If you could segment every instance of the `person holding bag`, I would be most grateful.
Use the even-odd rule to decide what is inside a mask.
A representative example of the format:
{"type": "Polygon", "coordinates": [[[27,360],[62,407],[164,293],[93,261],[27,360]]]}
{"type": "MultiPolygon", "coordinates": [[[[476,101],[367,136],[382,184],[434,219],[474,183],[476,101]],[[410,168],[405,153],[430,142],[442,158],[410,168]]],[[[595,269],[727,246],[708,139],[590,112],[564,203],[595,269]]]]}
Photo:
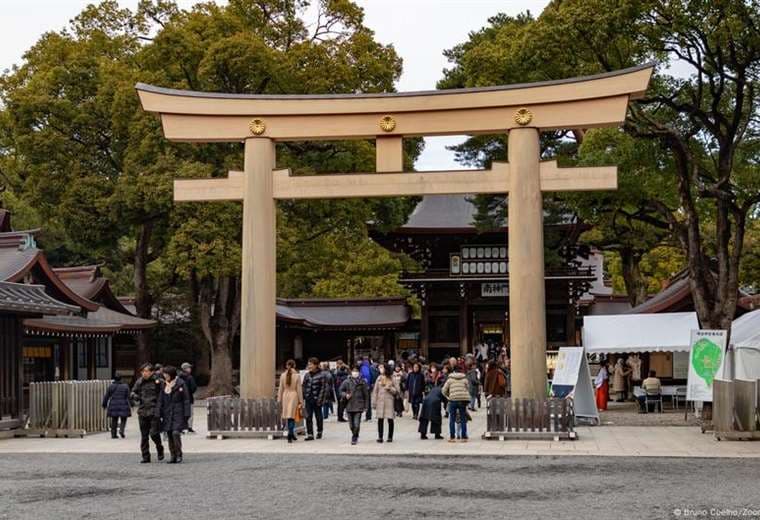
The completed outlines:
{"type": "Polygon", "coordinates": [[[400,389],[395,382],[390,367],[386,365],[380,365],[379,370],[380,374],[375,384],[372,396],[372,403],[376,413],[377,421],[378,437],[377,442],[382,444],[384,431],[384,420],[388,420],[388,433],[387,442],[392,442],[394,431],[395,401],[396,396],[400,394],[400,389]]]}
{"type": "Polygon", "coordinates": [[[298,440],[295,433],[296,423],[300,423],[302,420],[301,408],[303,404],[303,397],[301,380],[299,375],[295,369],[295,361],[291,359],[286,362],[285,367],[285,371],[281,374],[280,379],[278,393],[278,401],[281,406],[281,418],[286,420],[288,433],[287,436],[288,443],[298,440]]]}

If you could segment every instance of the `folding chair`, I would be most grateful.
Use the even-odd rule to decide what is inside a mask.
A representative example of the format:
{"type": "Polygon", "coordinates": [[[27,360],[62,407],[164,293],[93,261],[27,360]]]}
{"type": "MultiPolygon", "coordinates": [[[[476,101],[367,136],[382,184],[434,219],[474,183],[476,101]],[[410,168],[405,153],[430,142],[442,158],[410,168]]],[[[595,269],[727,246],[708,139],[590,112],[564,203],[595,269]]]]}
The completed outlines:
{"type": "Polygon", "coordinates": [[[657,391],[656,393],[650,392],[649,390],[645,390],[646,393],[645,398],[645,413],[649,413],[649,404],[654,403],[655,405],[659,405],[659,413],[663,413],[663,403],[661,391],[657,391]]]}

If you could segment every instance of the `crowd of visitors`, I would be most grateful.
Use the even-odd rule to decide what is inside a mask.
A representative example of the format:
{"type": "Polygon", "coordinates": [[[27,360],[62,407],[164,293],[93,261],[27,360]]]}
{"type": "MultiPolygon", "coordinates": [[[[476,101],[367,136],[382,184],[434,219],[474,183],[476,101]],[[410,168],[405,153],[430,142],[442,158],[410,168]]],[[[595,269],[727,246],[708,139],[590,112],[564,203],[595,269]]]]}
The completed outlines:
{"type": "MultiPolygon", "coordinates": [[[[419,423],[418,431],[421,439],[443,439],[443,419],[449,420],[449,442],[467,442],[470,413],[481,407],[483,394],[486,398],[507,396],[509,389],[509,361],[505,354],[486,360],[477,353],[460,357],[449,357],[441,365],[413,356],[402,360],[379,363],[366,356],[351,367],[339,359],[333,368],[316,358],[309,358],[305,372],[299,372],[293,359],[287,361],[279,380],[277,399],[281,406],[281,415],[287,426],[287,440],[290,444],[297,440],[296,425],[305,422],[306,431],[305,442],[323,439],[325,422],[334,413],[337,421],[348,423],[352,444],[358,444],[362,422],[376,420],[377,443],[391,443],[394,439],[396,419],[408,414],[419,423]]],[[[114,379],[103,397],[102,404],[109,416],[112,438],[124,438],[127,419],[136,405],[140,435],[140,449],[143,463],[151,462],[150,441],[154,443],[158,461],[165,460],[164,443],[168,444],[170,456],[169,463],[182,463],[182,434],[192,432],[192,407],[197,386],[190,363],[183,363],[180,368],[145,363],[131,389],[119,376],[114,379]]]]}
{"type": "Polygon", "coordinates": [[[325,420],[335,412],[337,422],[348,422],[352,444],[358,444],[362,420],[371,421],[375,417],[378,443],[393,443],[396,419],[409,413],[419,424],[420,439],[427,440],[430,433],[436,439],[443,439],[442,424],[444,417],[449,419],[449,442],[468,442],[467,422],[473,419],[469,413],[481,407],[483,394],[486,398],[507,396],[509,389],[509,359],[503,354],[486,361],[477,352],[463,357],[449,357],[440,365],[413,356],[404,360],[391,360],[386,363],[379,363],[366,356],[350,368],[340,359],[333,369],[316,358],[309,358],[306,372],[299,374],[295,369],[295,362],[289,359],[280,378],[278,400],[281,404],[282,418],[288,425],[287,441],[291,443],[297,440],[295,425],[304,417],[306,426],[305,442],[323,438],[325,420]]]}

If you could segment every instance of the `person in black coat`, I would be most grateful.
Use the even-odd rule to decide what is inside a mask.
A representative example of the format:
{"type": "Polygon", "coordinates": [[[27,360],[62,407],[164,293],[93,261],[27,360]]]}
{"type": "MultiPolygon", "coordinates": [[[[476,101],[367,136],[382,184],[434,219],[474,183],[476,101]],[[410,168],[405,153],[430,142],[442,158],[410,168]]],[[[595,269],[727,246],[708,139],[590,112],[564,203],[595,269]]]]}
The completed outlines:
{"type": "Polygon", "coordinates": [[[418,419],[421,404],[423,400],[425,385],[425,378],[422,372],[420,363],[415,362],[411,372],[407,375],[406,384],[409,401],[412,407],[414,421],[418,419]]]}
{"type": "Polygon", "coordinates": [[[187,421],[191,414],[190,395],[183,379],[177,376],[176,367],[168,366],[163,369],[165,383],[159,399],[157,412],[161,422],[161,430],[167,434],[171,456],[169,463],[181,463],[183,457],[181,437],[182,431],[187,429],[187,421]]]}
{"type": "Polygon", "coordinates": [[[430,428],[430,433],[434,434],[436,439],[444,439],[441,434],[442,422],[442,409],[443,397],[441,387],[437,385],[432,387],[428,394],[423,401],[419,417],[419,432],[422,440],[427,439],[428,425],[430,428]]]}
{"type": "Polygon", "coordinates": [[[306,441],[310,441],[314,440],[314,427],[313,422],[316,417],[317,429],[317,439],[321,439],[323,435],[323,423],[322,406],[325,402],[327,398],[328,388],[328,381],[324,372],[321,368],[319,360],[313,357],[308,360],[307,371],[303,379],[303,395],[305,407],[305,414],[307,433],[306,441]]]}
{"type": "Polygon", "coordinates": [[[131,397],[138,407],[137,412],[141,435],[141,442],[140,446],[142,457],[141,463],[150,463],[150,455],[149,438],[155,443],[159,462],[164,459],[164,449],[161,441],[160,426],[160,420],[157,413],[159,399],[163,390],[163,379],[158,377],[153,370],[153,366],[148,362],[141,367],[141,375],[133,385],[131,397]]]}
{"type": "Polygon", "coordinates": [[[325,378],[326,392],[325,400],[321,408],[322,412],[323,420],[327,420],[330,413],[334,412],[334,404],[337,398],[334,379],[332,373],[329,369],[329,363],[325,362],[321,362],[321,375],[325,378]]]}
{"type": "Polygon", "coordinates": [[[121,376],[116,376],[104,395],[102,402],[102,407],[107,410],[107,415],[111,420],[111,435],[113,439],[117,439],[117,421],[119,434],[123,438],[125,438],[125,430],[127,418],[131,416],[131,408],[129,400],[130,392],[129,386],[121,381],[121,376]]]}
{"type": "Polygon", "coordinates": [[[338,397],[337,414],[337,422],[346,422],[345,415],[345,401],[340,398],[340,389],[344,381],[348,379],[350,375],[348,368],[341,359],[339,359],[333,375],[335,386],[335,392],[338,397]]]}
{"type": "MultiPolygon", "coordinates": [[[[189,393],[191,409],[195,402],[194,395],[198,387],[197,383],[192,373],[192,365],[185,361],[181,366],[181,370],[178,375],[183,379],[189,393]]],[[[192,411],[188,421],[188,433],[196,433],[193,429],[193,418],[192,411]]]]}
{"type": "Polygon", "coordinates": [[[352,434],[351,444],[356,445],[358,441],[362,416],[366,411],[370,403],[370,395],[369,388],[366,382],[362,377],[358,366],[351,373],[349,377],[343,381],[339,390],[339,398],[349,416],[350,429],[352,434]]]}

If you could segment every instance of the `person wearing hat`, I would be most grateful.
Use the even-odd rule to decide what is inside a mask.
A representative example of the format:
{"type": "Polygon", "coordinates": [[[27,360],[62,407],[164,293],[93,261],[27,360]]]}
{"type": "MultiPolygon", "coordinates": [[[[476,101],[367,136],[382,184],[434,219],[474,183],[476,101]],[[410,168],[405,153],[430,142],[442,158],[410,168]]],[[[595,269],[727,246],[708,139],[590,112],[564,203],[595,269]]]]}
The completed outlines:
{"type": "MultiPolygon", "coordinates": [[[[179,375],[184,381],[189,393],[191,409],[194,403],[194,394],[197,389],[197,384],[192,374],[192,365],[185,361],[181,366],[181,371],[179,375]]],[[[188,433],[195,433],[192,427],[193,425],[193,418],[192,412],[188,420],[188,433]]]]}
{"type": "Polygon", "coordinates": [[[153,365],[146,363],[141,366],[141,375],[133,386],[131,395],[132,401],[136,403],[138,407],[137,413],[141,436],[140,448],[142,455],[142,464],[151,462],[149,439],[153,440],[157,450],[158,460],[164,460],[164,448],[162,444],[160,432],[160,423],[157,404],[163,387],[163,380],[155,374],[153,365]]]}

